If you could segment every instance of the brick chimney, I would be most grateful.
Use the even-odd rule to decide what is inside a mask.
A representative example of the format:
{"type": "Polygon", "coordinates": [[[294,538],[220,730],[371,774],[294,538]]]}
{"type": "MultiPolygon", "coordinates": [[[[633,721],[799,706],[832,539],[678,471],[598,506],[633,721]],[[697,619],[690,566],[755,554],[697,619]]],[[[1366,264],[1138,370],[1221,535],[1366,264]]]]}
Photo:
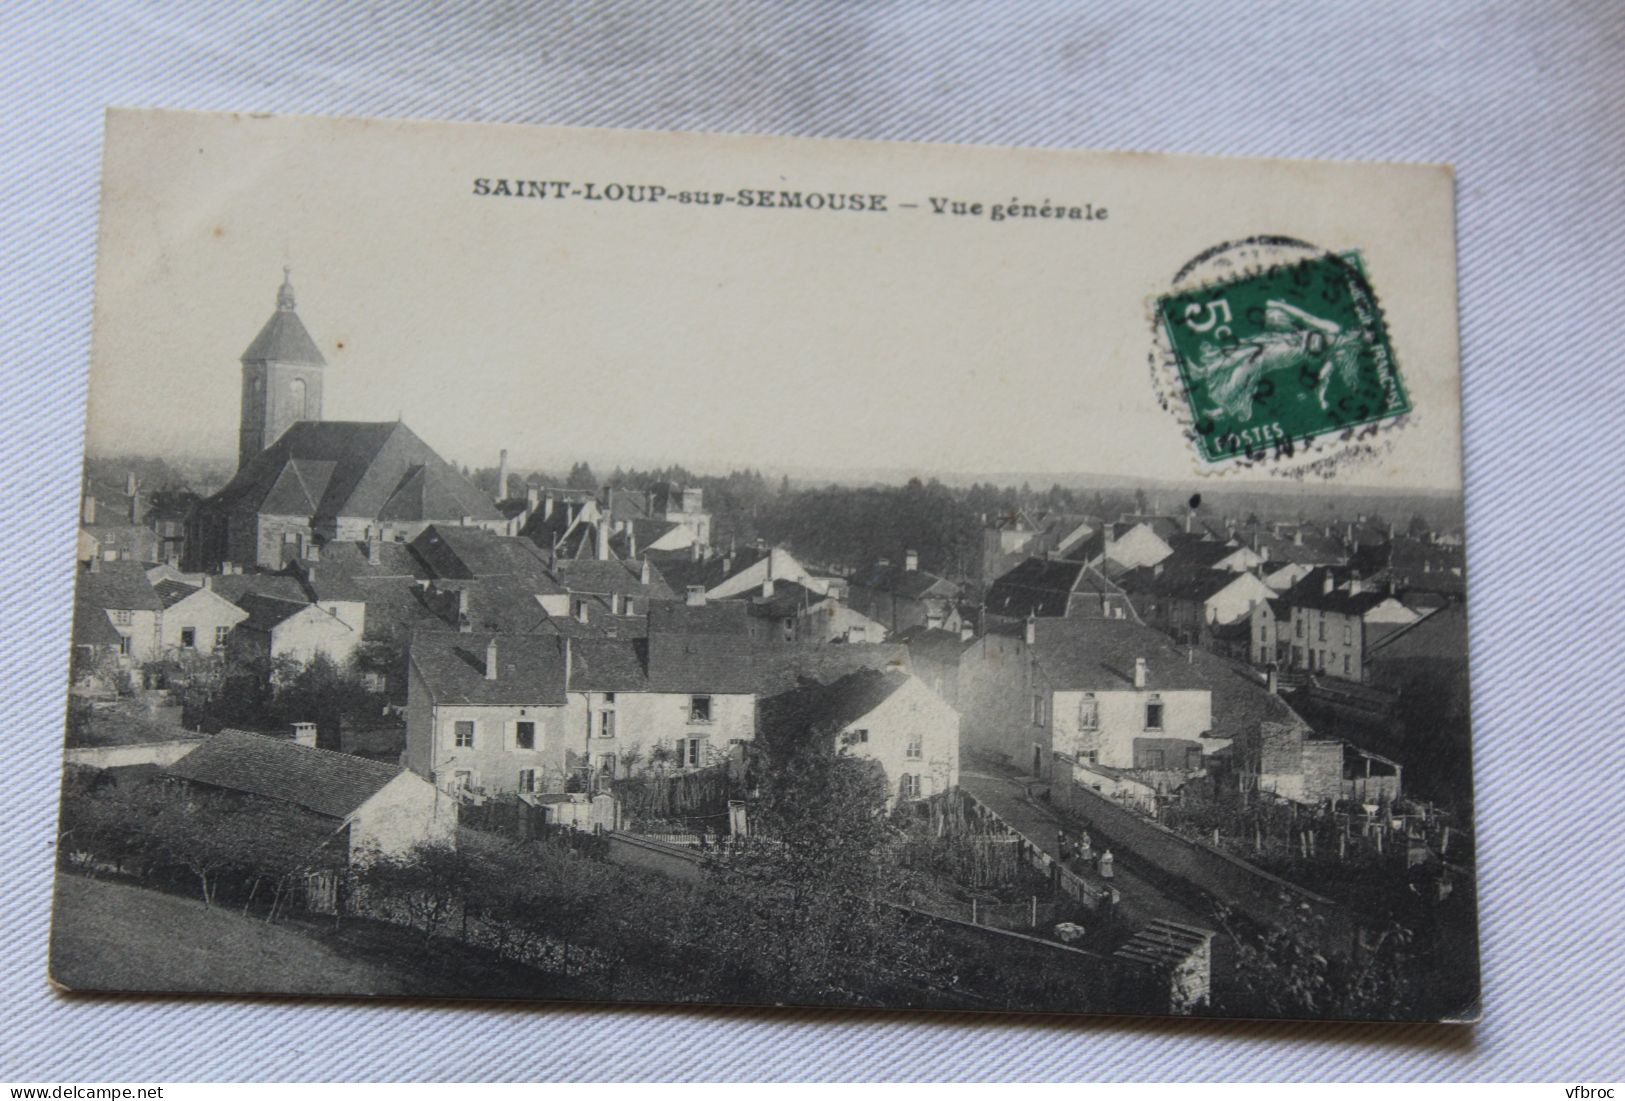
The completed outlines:
{"type": "Polygon", "coordinates": [[[295,744],[312,748],[317,747],[317,724],[310,722],[297,722],[292,724],[292,734],[295,744]]]}
{"type": "Polygon", "coordinates": [[[1145,689],[1147,682],[1148,667],[1146,659],[1138,656],[1135,660],[1133,679],[1135,689],[1145,689]]]}
{"type": "Polygon", "coordinates": [[[489,681],[498,680],[498,646],[497,641],[494,637],[488,642],[485,653],[484,678],[489,681]]]}
{"type": "Polygon", "coordinates": [[[907,572],[915,572],[919,570],[918,555],[917,551],[913,549],[905,550],[904,561],[904,570],[907,572]]]}
{"type": "Polygon", "coordinates": [[[499,454],[499,462],[495,495],[495,500],[499,503],[507,498],[507,493],[509,476],[508,463],[508,449],[500,449],[499,454]]]}
{"type": "Polygon", "coordinates": [[[1024,642],[1030,646],[1035,645],[1036,641],[1036,617],[1030,613],[1024,624],[1024,642]]]}

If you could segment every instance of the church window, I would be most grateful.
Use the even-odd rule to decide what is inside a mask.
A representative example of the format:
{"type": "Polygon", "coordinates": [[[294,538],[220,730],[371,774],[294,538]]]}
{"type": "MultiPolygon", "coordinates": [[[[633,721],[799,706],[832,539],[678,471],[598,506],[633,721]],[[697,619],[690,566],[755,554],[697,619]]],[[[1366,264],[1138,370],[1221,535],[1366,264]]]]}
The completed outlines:
{"type": "Polygon", "coordinates": [[[296,378],[291,381],[289,386],[291,402],[290,407],[296,420],[308,420],[307,397],[307,387],[304,379],[296,378]]]}

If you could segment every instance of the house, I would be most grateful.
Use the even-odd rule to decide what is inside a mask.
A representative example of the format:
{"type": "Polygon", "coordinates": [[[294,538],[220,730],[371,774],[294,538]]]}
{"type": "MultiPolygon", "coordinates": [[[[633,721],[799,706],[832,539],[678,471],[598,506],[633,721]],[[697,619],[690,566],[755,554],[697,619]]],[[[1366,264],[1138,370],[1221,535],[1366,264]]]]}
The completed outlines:
{"type": "Polygon", "coordinates": [[[421,632],[413,636],[409,657],[407,766],[444,789],[484,793],[564,791],[569,784],[580,790],[624,774],[634,760],[659,761],[684,771],[726,761],[754,737],[756,695],[749,640],[720,635],[661,635],[640,639],[576,638],[547,635],[421,632]]]}
{"type": "Polygon", "coordinates": [[[1082,542],[1068,555],[1095,567],[1107,576],[1113,577],[1126,570],[1153,566],[1171,556],[1174,551],[1165,538],[1156,531],[1153,525],[1144,522],[1122,523],[1107,522],[1082,542]]]}
{"type": "Polygon", "coordinates": [[[957,712],[917,677],[906,673],[868,670],[849,674],[829,684],[810,684],[762,701],[760,722],[764,743],[783,744],[784,740],[814,737],[832,737],[842,753],[878,762],[887,778],[888,805],[929,797],[957,787],[960,720],[957,712]]]}
{"type": "Polygon", "coordinates": [[[1034,774],[1048,777],[1057,758],[1123,770],[1201,770],[1205,755],[1229,743],[1209,737],[1214,729],[1212,685],[1188,655],[1158,631],[1127,619],[1030,619],[1019,625],[1001,625],[974,641],[961,658],[959,701],[968,746],[1003,755],[1034,774]]]}
{"type": "Polygon", "coordinates": [[[251,593],[240,598],[236,603],[247,615],[229,634],[229,643],[234,652],[308,664],[321,655],[341,666],[350,660],[362,638],[361,631],[345,622],[334,613],[316,604],[251,593]]]}
{"type": "Polygon", "coordinates": [[[1255,606],[1278,595],[1253,573],[1211,568],[1172,569],[1162,564],[1125,573],[1118,580],[1133,602],[1142,621],[1181,641],[1205,646],[1214,633],[1247,622],[1255,606]]]}
{"type": "Polygon", "coordinates": [[[1291,608],[1290,668],[1360,682],[1367,680],[1366,651],[1387,634],[1420,618],[1419,613],[1405,605],[1389,588],[1369,584],[1354,570],[1332,567],[1318,567],[1281,598],[1291,608]]]}
{"type": "Polygon", "coordinates": [[[957,605],[959,586],[937,575],[920,569],[917,551],[908,550],[900,567],[884,559],[850,578],[848,601],[853,609],[891,632],[922,626],[958,631],[960,617],[957,605]]]}
{"type": "Polygon", "coordinates": [[[777,581],[770,578],[763,582],[760,590],[729,597],[725,602],[742,604],[751,620],[750,636],[764,642],[854,642],[879,641],[887,635],[885,628],[827,593],[815,591],[796,581],[777,581]]]}
{"type": "Polygon", "coordinates": [[[1025,558],[1034,557],[1065,556],[1096,531],[1096,527],[1083,517],[1056,512],[1034,512],[1019,509],[993,517],[983,524],[979,576],[985,586],[1016,566],[1025,558]]]}
{"type": "Polygon", "coordinates": [[[632,535],[637,540],[632,555],[646,549],[682,550],[691,545],[709,546],[712,540],[712,515],[704,509],[703,489],[664,480],[641,491],[610,487],[606,492],[606,509],[613,534],[632,535]],[[678,526],[686,534],[674,534],[669,527],[657,529],[648,526],[638,531],[636,526],[639,521],[678,526]],[[648,541],[651,537],[664,545],[655,548],[648,541]]]}
{"type": "Polygon", "coordinates": [[[909,666],[921,680],[951,706],[957,706],[960,664],[964,651],[974,643],[975,634],[969,624],[963,622],[958,633],[937,628],[912,627],[893,636],[893,641],[907,647],[909,666]]]}
{"type": "Polygon", "coordinates": [[[1291,608],[1283,599],[1269,599],[1255,604],[1248,619],[1248,660],[1261,667],[1272,665],[1284,668],[1290,663],[1291,608]]]}
{"type": "MultiPolygon", "coordinates": [[[[134,561],[93,558],[79,571],[76,590],[76,603],[103,611],[120,638],[119,654],[137,664],[157,659],[163,653],[162,633],[163,603],[151,584],[141,563],[134,561]]],[[[96,635],[104,638],[98,624],[96,635]]]]}
{"type": "Polygon", "coordinates": [[[764,544],[707,555],[696,544],[687,555],[650,555],[660,572],[678,593],[698,588],[708,598],[714,600],[743,595],[760,589],[768,580],[796,582],[815,592],[828,591],[828,583],[815,576],[787,549],[764,544]]]}
{"type": "Polygon", "coordinates": [[[205,576],[199,586],[172,579],[160,580],[152,586],[163,606],[160,628],[160,651],[167,656],[225,651],[230,631],[248,617],[248,613],[236,604],[213,591],[210,579],[205,576]]]}
{"type": "Polygon", "coordinates": [[[553,559],[585,557],[597,557],[608,550],[609,525],[595,497],[588,491],[538,487],[531,487],[528,495],[537,499],[517,534],[529,540],[553,559]]]}
{"type": "Polygon", "coordinates": [[[420,843],[455,843],[456,806],[433,786],[406,769],[320,748],[306,742],[231,730],[214,735],[167,768],[167,774],[201,789],[258,797],[313,816],[321,843],[339,846],[352,866],[376,856],[401,856],[420,843]]]}
{"type": "Polygon", "coordinates": [[[162,560],[159,534],[147,521],[146,511],[135,474],[127,474],[123,492],[113,487],[86,483],[81,496],[81,522],[79,530],[77,558],[83,563],[95,558],[107,561],[157,562],[162,560]]]}
{"type": "Polygon", "coordinates": [[[1133,618],[1136,614],[1125,591],[1094,567],[1073,559],[1030,557],[993,582],[985,599],[986,615],[1016,622],[1030,617],[1047,618],[1083,617],[1133,618]]]}

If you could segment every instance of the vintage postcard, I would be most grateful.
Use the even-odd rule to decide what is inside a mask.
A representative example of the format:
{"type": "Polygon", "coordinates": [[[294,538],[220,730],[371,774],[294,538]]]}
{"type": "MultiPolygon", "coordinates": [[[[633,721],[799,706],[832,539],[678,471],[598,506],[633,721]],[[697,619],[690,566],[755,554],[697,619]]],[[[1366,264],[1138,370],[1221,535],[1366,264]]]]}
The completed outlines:
{"type": "Polygon", "coordinates": [[[1446,168],[117,110],[108,118],[51,969],[63,989],[801,1005],[1300,1018],[1472,1021],[1479,1012],[1452,173],[1446,168]]]}

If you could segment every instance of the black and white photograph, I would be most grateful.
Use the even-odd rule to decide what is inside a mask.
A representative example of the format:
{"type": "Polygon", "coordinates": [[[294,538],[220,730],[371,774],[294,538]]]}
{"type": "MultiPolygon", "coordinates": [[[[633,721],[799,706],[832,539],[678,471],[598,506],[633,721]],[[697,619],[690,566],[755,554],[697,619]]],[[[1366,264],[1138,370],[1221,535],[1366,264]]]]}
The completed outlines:
{"type": "Polygon", "coordinates": [[[1465,1023],[1479,1019],[1478,923],[1452,173],[1442,166],[1234,159],[117,110],[108,119],[49,969],[63,991],[477,999],[1465,1023]]]}

